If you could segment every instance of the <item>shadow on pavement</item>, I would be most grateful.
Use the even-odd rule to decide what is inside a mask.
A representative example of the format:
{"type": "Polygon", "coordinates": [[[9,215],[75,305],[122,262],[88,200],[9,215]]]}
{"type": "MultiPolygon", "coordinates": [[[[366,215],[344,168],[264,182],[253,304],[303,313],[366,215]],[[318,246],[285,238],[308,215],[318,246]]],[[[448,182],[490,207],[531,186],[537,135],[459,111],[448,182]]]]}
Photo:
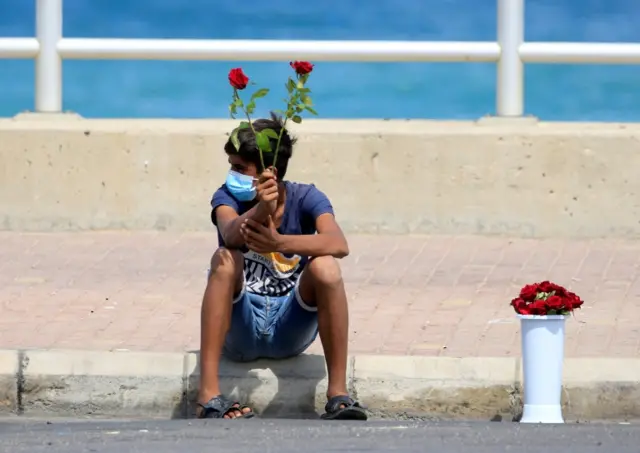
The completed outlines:
{"type": "MultiPolygon", "coordinates": [[[[303,355],[295,358],[283,360],[261,360],[244,363],[236,363],[223,359],[220,371],[222,392],[244,404],[249,404],[260,417],[275,418],[318,419],[319,415],[315,406],[323,407],[326,399],[326,369],[324,355],[303,355]]],[[[187,378],[187,390],[173,410],[172,419],[195,418],[196,404],[200,373],[199,351],[189,351],[197,356],[197,365],[187,378]]]]}

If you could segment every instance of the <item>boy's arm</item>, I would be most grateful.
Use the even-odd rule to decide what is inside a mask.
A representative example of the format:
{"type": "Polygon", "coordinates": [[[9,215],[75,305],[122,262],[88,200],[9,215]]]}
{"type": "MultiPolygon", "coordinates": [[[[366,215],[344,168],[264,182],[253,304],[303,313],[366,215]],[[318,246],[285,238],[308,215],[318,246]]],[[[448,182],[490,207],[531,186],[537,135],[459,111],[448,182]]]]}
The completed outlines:
{"type": "Polygon", "coordinates": [[[268,218],[267,227],[251,219],[244,221],[240,231],[249,248],[259,253],[281,252],[282,253],[313,257],[320,256],[332,256],[336,258],[346,257],[349,253],[349,249],[345,236],[336,221],[332,213],[324,213],[316,218],[316,226],[317,234],[295,235],[282,235],[278,233],[270,216],[268,218]]]}
{"type": "Polygon", "coordinates": [[[226,194],[220,197],[225,200],[230,204],[224,204],[224,201],[219,201],[215,208],[215,223],[227,247],[232,248],[237,248],[245,245],[245,241],[239,229],[246,219],[251,219],[259,223],[264,223],[271,213],[278,198],[278,187],[275,177],[266,177],[256,188],[256,196],[260,201],[253,207],[243,214],[239,216],[236,209],[232,205],[237,203],[231,202],[226,194]]]}
{"type": "Polygon", "coordinates": [[[249,248],[259,253],[278,252],[312,257],[323,256],[332,256],[338,258],[346,257],[349,253],[347,241],[341,229],[335,219],[332,206],[326,195],[312,185],[300,203],[301,215],[314,220],[316,234],[290,235],[282,235],[278,233],[271,217],[269,216],[265,226],[251,219],[244,221],[240,228],[240,232],[249,248]]]}
{"type": "Polygon", "coordinates": [[[216,208],[215,212],[217,228],[218,228],[226,246],[229,248],[237,248],[244,245],[245,241],[239,229],[246,219],[251,219],[261,223],[265,222],[269,215],[267,207],[261,201],[256,205],[240,216],[234,208],[226,205],[221,205],[216,208]]]}
{"type": "Polygon", "coordinates": [[[349,255],[349,249],[347,241],[333,214],[329,213],[325,213],[316,218],[316,226],[317,234],[311,235],[279,235],[277,249],[282,253],[313,257],[320,256],[332,256],[336,258],[343,258],[349,255]]]}

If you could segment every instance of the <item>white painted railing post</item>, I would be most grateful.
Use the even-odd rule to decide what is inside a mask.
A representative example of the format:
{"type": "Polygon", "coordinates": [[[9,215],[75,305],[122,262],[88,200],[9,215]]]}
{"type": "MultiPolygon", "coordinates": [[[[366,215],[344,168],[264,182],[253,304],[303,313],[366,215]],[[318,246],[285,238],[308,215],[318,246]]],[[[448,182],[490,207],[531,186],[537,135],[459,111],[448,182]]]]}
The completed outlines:
{"type": "Polygon", "coordinates": [[[36,33],[40,48],[35,64],[35,108],[37,112],[55,113],[62,111],[62,61],[57,49],[58,43],[62,37],[62,0],[37,0],[36,9],[36,33]]]}
{"type": "Polygon", "coordinates": [[[524,112],[524,71],[523,64],[520,54],[520,47],[524,39],[524,0],[498,0],[497,35],[498,43],[501,48],[501,55],[498,62],[497,71],[497,93],[496,112],[498,116],[507,117],[515,117],[522,116],[524,112]]]}

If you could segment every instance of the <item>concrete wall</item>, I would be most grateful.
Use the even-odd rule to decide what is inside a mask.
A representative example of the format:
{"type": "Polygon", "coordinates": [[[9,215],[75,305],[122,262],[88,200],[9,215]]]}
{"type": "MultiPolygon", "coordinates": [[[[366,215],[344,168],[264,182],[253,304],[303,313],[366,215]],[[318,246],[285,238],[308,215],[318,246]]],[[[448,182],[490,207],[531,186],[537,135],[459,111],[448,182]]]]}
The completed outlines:
{"type": "MultiPolygon", "coordinates": [[[[293,129],[299,140],[288,178],[315,183],[332,198],[341,225],[347,232],[456,234],[494,234],[530,237],[635,237],[640,231],[640,124],[538,123],[534,120],[486,120],[475,122],[352,120],[309,120],[293,129]]],[[[209,229],[209,203],[212,193],[223,181],[228,168],[222,146],[235,122],[224,120],[87,120],[71,115],[30,115],[0,121],[0,229],[38,231],[95,229],[143,229],[192,230],[209,229]]]]}

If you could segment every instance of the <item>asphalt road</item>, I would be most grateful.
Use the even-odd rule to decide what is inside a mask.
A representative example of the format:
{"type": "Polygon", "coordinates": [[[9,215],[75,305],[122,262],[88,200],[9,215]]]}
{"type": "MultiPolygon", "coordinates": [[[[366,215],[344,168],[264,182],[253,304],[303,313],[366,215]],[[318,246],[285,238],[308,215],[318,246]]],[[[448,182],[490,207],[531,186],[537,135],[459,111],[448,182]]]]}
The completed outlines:
{"type": "Polygon", "coordinates": [[[216,421],[185,420],[175,421],[102,421],[52,422],[15,419],[0,422],[0,452],[5,453],[78,453],[82,452],[119,453],[129,452],[158,453],[221,451],[250,453],[383,452],[491,453],[500,452],[588,453],[596,452],[637,453],[640,449],[640,424],[569,424],[561,426],[535,426],[510,423],[396,422],[343,423],[302,420],[250,420],[216,421]]]}

